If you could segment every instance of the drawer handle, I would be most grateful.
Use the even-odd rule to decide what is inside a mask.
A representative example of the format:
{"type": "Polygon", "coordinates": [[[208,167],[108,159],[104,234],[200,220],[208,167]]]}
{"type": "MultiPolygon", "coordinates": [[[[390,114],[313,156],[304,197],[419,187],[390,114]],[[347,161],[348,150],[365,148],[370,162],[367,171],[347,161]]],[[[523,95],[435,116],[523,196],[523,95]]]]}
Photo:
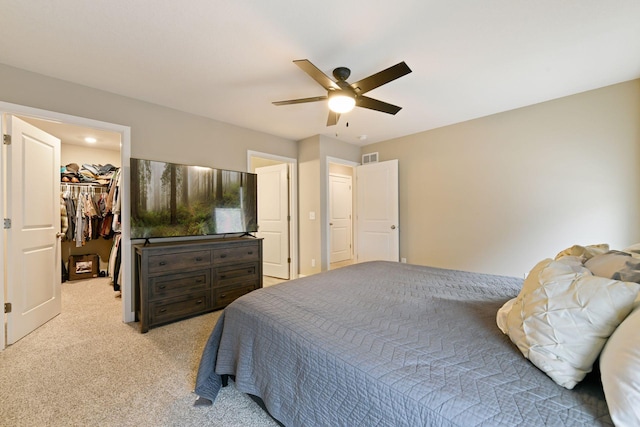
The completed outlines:
{"type": "Polygon", "coordinates": [[[167,264],[166,263],[165,261],[161,261],[160,263],[159,261],[159,266],[163,266],[167,264]]]}
{"type": "Polygon", "coordinates": [[[251,255],[253,254],[253,251],[249,251],[248,254],[251,255]]]}
{"type": "Polygon", "coordinates": [[[221,274],[220,279],[225,279],[226,277],[226,275],[222,275],[221,274]]]}
{"type": "Polygon", "coordinates": [[[160,289],[165,289],[166,287],[166,285],[161,285],[157,287],[160,289]]]}
{"type": "Polygon", "coordinates": [[[247,269],[248,274],[249,273],[253,273],[253,269],[247,269]]]}
{"type": "Polygon", "coordinates": [[[196,283],[203,283],[203,279],[196,279],[196,283]]]}
{"type": "Polygon", "coordinates": [[[196,303],[196,305],[202,304],[203,302],[203,300],[199,299],[201,300],[197,300],[196,303]]]}
{"type": "Polygon", "coordinates": [[[198,262],[202,261],[202,257],[197,257],[196,256],[195,261],[198,262]]]}
{"type": "Polygon", "coordinates": [[[227,294],[221,294],[220,297],[222,298],[226,298],[227,296],[227,294]]]}
{"type": "Polygon", "coordinates": [[[220,258],[226,258],[227,255],[226,254],[222,254],[221,253],[220,258]]]}
{"type": "Polygon", "coordinates": [[[159,310],[162,314],[163,313],[167,311],[167,309],[165,308],[163,308],[159,310]]]}

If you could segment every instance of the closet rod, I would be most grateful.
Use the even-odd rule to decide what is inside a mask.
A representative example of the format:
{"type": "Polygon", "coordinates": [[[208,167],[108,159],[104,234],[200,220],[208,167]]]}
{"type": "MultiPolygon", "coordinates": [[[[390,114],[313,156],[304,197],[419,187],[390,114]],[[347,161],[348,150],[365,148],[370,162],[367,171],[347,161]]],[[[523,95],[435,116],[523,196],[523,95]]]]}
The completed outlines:
{"type": "Polygon", "coordinates": [[[60,183],[60,192],[68,191],[81,192],[87,190],[89,190],[95,193],[104,193],[108,192],[108,186],[100,186],[90,183],[60,183]]]}

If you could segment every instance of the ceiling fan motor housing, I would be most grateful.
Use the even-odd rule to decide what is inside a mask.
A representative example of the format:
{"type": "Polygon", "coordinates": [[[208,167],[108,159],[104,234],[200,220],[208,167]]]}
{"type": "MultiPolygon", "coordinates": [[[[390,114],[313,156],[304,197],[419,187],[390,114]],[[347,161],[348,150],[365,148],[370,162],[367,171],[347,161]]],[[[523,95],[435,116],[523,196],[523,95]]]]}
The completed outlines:
{"type": "Polygon", "coordinates": [[[333,70],[333,75],[337,80],[342,81],[346,81],[349,77],[351,72],[349,68],[343,67],[338,67],[333,70]]]}

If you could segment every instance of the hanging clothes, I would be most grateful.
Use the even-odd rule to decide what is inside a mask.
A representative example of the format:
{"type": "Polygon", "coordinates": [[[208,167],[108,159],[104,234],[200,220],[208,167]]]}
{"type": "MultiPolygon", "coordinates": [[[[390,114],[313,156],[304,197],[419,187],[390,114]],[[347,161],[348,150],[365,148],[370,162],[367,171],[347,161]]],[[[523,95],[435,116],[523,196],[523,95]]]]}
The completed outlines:
{"type": "MultiPolygon", "coordinates": [[[[108,273],[115,291],[119,293],[122,271],[120,267],[121,263],[121,224],[120,220],[121,206],[121,193],[120,189],[121,169],[108,165],[99,170],[99,175],[90,167],[83,165],[83,170],[88,170],[100,178],[90,183],[72,183],[65,180],[61,185],[60,205],[61,221],[61,232],[64,240],[75,243],[75,247],[83,247],[88,241],[100,238],[113,239],[113,242],[108,263],[108,273]]],[[[86,182],[83,177],[80,182],[86,182]]]]}

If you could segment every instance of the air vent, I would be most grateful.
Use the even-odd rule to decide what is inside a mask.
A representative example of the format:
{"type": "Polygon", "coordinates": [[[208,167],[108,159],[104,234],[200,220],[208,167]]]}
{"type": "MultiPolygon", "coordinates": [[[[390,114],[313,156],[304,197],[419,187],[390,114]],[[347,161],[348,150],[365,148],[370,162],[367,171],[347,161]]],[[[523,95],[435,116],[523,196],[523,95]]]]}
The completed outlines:
{"type": "Polygon", "coordinates": [[[363,154],[362,156],[362,164],[374,163],[378,162],[378,152],[376,152],[374,153],[363,154]]]}

